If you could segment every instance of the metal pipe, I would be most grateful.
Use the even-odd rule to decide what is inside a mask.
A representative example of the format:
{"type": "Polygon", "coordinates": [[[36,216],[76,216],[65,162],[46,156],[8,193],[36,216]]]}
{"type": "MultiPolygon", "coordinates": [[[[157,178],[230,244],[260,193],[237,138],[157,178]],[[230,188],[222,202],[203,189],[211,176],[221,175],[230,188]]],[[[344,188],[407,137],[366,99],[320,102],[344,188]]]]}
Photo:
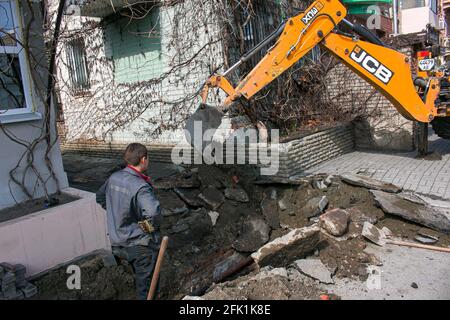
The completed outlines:
{"type": "Polygon", "coordinates": [[[348,20],[344,18],[342,21],[342,22],[348,26],[353,30],[354,26],[355,25],[348,20]]]}
{"type": "Polygon", "coordinates": [[[245,267],[251,264],[254,264],[254,259],[250,256],[243,260],[234,265],[233,265],[220,274],[214,278],[214,282],[218,283],[230,276],[241,270],[245,267]]]}
{"type": "Polygon", "coordinates": [[[274,39],[279,36],[280,36],[283,31],[286,24],[286,22],[283,22],[275,31],[258,44],[248,52],[242,56],[238,62],[237,62],[231,67],[223,73],[223,76],[227,76],[229,74],[242,64],[246,62],[257,53],[260,51],[268,44],[274,39]]]}
{"type": "Polygon", "coordinates": [[[341,20],[348,26],[357,34],[365,40],[374,44],[375,44],[382,46],[386,46],[385,45],[376,35],[371,32],[365,27],[359,24],[354,24],[349,21],[345,19],[341,20]]]}

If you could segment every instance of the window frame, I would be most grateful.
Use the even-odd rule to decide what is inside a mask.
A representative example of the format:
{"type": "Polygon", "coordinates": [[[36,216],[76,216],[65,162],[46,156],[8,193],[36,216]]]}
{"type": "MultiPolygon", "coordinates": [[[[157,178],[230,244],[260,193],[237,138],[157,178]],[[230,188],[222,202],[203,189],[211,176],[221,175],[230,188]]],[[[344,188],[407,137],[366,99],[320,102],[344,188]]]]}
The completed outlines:
{"type": "Polygon", "coordinates": [[[70,88],[70,92],[75,96],[84,96],[90,94],[91,90],[91,79],[87,59],[85,38],[81,36],[78,36],[71,39],[64,44],[65,57],[66,63],[66,69],[69,74],[70,88]],[[74,79],[74,73],[81,73],[80,66],[83,65],[85,84],[76,83],[74,79]],[[75,55],[76,45],[80,46],[76,49],[80,51],[81,61],[81,65],[76,65],[76,61],[75,55]]]}
{"type": "Polygon", "coordinates": [[[428,0],[429,2],[429,7],[432,12],[436,15],[438,14],[438,10],[439,4],[437,0],[428,0]],[[433,8],[433,4],[435,4],[434,11],[433,8]]]}
{"type": "MultiPolygon", "coordinates": [[[[21,44],[23,40],[22,30],[23,26],[22,17],[19,10],[20,10],[17,0],[3,0],[0,2],[6,2],[10,4],[13,17],[15,36],[17,40],[16,46],[4,46],[0,45],[0,54],[15,54],[18,56],[22,81],[22,85],[24,93],[25,103],[24,107],[2,110],[0,110],[0,122],[5,123],[16,121],[3,121],[2,117],[6,119],[10,116],[32,114],[40,115],[35,112],[35,107],[32,94],[33,87],[31,81],[29,65],[25,50],[21,44]]],[[[21,121],[35,118],[37,117],[19,117],[17,121],[21,121]]]]}

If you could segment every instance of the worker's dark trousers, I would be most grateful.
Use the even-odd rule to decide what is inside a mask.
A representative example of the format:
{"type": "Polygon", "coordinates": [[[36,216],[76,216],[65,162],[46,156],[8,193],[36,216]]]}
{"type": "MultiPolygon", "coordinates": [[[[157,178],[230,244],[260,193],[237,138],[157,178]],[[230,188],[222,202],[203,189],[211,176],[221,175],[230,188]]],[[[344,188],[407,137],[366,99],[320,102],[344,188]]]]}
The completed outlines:
{"type": "Polygon", "coordinates": [[[112,249],[113,254],[128,261],[133,268],[137,293],[137,298],[140,300],[146,300],[150,286],[151,280],[155,266],[158,253],[158,248],[155,246],[149,246],[135,245],[137,246],[125,247],[119,247],[113,246],[112,249]]]}

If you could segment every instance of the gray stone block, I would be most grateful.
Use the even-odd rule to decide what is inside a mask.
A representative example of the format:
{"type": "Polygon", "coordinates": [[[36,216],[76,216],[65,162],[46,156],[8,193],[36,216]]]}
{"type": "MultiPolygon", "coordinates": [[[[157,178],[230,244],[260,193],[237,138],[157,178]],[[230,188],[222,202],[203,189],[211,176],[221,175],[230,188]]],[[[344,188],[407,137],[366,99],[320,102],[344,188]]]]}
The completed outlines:
{"type": "Polygon", "coordinates": [[[14,298],[11,299],[15,300],[23,300],[25,297],[22,291],[18,290],[17,292],[16,290],[16,294],[14,298]]]}
{"type": "Polygon", "coordinates": [[[1,264],[0,262],[0,266],[4,268],[5,270],[10,271],[14,271],[14,267],[13,265],[6,262],[2,262],[1,264]]]}
{"type": "Polygon", "coordinates": [[[17,295],[17,291],[14,283],[12,284],[6,285],[2,285],[2,291],[4,298],[9,300],[10,299],[15,299],[17,295]]]}
{"type": "Polygon", "coordinates": [[[20,264],[16,264],[15,266],[14,264],[14,270],[13,272],[15,273],[16,277],[21,276],[25,276],[26,272],[26,267],[24,265],[20,264]]]}
{"type": "Polygon", "coordinates": [[[27,281],[26,281],[25,277],[20,277],[22,278],[16,278],[16,280],[15,284],[18,289],[22,289],[23,288],[27,285],[27,281]]]}
{"type": "Polygon", "coordinates": [[[12,283],[15,283],[16,279],[14,273],[8,271],[8,272],[5,273],[2,280],[2,286],[6,286],[12,283]]]}
{"type": "Polygon", "coordinates": [[[34,296],[38,293],[38,288],[34,285],[30,283],[27,283],[27,284],[21,291],[25,297],[26,298],[30,298],[34,296]]]}

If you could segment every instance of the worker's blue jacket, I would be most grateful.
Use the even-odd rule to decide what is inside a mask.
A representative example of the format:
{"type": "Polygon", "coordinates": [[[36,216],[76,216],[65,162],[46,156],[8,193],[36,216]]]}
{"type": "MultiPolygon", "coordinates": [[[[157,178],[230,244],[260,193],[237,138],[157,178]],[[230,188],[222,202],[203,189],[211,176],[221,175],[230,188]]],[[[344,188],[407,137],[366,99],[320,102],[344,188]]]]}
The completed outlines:
{"type": "Polygon", "coordinates": [[[160,204],[155,196],[151,185],[143,179],[141,175],[127,166],[126,168],[114,173],[110,177],[102,186],[96,194],[97,202],[107,211],[107,225],[110,241],[112,246],[121,246],[128,247],[136,245],[148,245],[150,241],[159,243],[159,228],[161,221],[161,215],[160,204]],[[144,232],[137,223],[145,219],[149,220],[153,225],[156,231],[150,234],[144,232]]]}

